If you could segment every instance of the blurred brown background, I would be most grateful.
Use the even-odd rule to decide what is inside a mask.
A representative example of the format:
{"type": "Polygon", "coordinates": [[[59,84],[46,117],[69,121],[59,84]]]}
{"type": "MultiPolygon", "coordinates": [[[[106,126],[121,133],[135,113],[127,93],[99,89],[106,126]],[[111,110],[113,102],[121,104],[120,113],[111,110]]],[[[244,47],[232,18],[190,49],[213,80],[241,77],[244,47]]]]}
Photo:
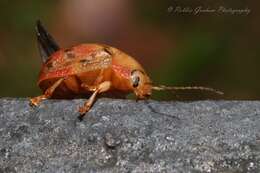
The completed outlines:
{"type": "MultiPolygon", "coordinates": [[[[198,85],[207,86],[219,89],[225,92],[224,99],[260,99],[260,81],[258,75],[260,75],[260,48],[259,40],[260,36],[259,1],[242,1],[232,0],[228,2],[220,0],[216,1],[202,0],[193,1],[189,0],[166,0],[162,1],[154,0],[147,1],[143,0],[71,0],[55,1],[51,0],[39,1],[28,0],[20,1],[14,1],[0,0],[0,39],[0,97],[26,97],[39,95],[40,91],[36,85],[37,78],[41,64],[35,38],[35,21],[40,18],[62,47],[67,47],[81,43],[97,42],[112,45],[130,54],[141,62],[155,83],[180,86],[198,85]],[[200,6],[204,8],[217,9],[221,6],[236,9],[250,9],[250,14],[211,13],[201,13],[197,15],[186,12],[176,12],[176,7],[195,9],[200,6]]],[[[154,98],[171,99],[187,98],[198,99],[202,96],[207,98],[208,93],[194,92],[186,92],[173,95],[168,93],[156,93],[154,98]]]]}

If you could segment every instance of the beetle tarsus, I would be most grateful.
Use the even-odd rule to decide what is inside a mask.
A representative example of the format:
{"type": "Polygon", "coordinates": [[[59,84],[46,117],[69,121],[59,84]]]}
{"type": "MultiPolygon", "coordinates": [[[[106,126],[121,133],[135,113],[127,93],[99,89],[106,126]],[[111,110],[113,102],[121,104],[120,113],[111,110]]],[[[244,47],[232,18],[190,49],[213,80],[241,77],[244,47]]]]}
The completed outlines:
{"type": "Polygon", "coordinates": [[[30,99],[29,103],[30,101],[29,105],[32,107],[37,107],[38,105],[38,103],[37,103],[31,99],[30,99]]]}
{"type": "Polygon", "coordinates": [[[105,81],[103,82],[97,86],[89,86],[85,84],[80,85],[83,87],[85,86],[88,91],[90,87],[91,88],[92,88],[94,92],[93,93],[89,99],[85,102],[83,106],[79,108],[79,112],[82,119],[84,116],[90,109],[94,103],[97,95],[99,93],[105,92],[109,90],[111,86],[111,82],[109,81],[105,81]]]}
{"type": "MultiPolygon", "coordinates": [[[[79,112],[82,117],[87,113],[85,112],[88,112],[90,108],[90,106],[85,104],[84,106],[79,108],[79,112]]],[[[87,103],[89,103],[88,101],[87,103]]]]}
{"type": "Polygon", "coordinates": [[[30,106],[35,107],[37,107],[41,101],[47,98],[45,95],[40,95],[42,96],[35,97],[30,99],[30,106]]]}
{"type": "MultiPolygon", "coordinates": [[[[81,122],[83,119],[83,118],[90,109],[92,107],[89,105],[85,104],[84,106],[79,108],[79,110],[80,116],[79,114],[78,118],[81,122]]],[[[88,101],[87,103],[89,103],[88,101]]]]}
{"type": "Polygon", "coordinates": [[[58,80],[44,92],[44,94],[30,99],[30,105],[34,106],[38,106],[41,101],[47,99],[51,97],[55,90],[64,80],[64,78],[62,78],[58,80]]]}

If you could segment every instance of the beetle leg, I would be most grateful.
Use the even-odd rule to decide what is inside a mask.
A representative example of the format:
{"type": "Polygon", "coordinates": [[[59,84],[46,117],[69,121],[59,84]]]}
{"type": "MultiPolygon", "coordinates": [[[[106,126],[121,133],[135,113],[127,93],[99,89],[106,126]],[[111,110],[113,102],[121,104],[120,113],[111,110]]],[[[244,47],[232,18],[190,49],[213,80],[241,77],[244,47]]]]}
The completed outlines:
{"type": "Polygon", "coordinates": [[[96,86],[100,83],[102,82],[103,78],[104,69],[102,69],[99,74],[95,81],[94,80],[94,84],[93,85],[89,85],[85,83],[83,83],[82,82],[81,87],[87,90],[88,91],[90,91],[95,92],[96,90],[96,86]]]}
{"type": "Polygon", "coordinates": [[[96,85],[102,82],[104,75],[103,76],[104,72],[104,69],[101,69],[99,74],[94,83],[94,85],[96,85]]]}
{"type": "Polygon", "coordinates": [[[84,103],[83,107],[79,107],[81,108],[79,110],[80,114],[79,118],[82,119],[86,112],[88,112],[93,104],[97,95],[97,94],[108,91],[111,87],[111,82],[109,81],[105,81],[103,82],[97,86],[95,87],[84,85],[87,87],[88,90],[89,88],[90,87],[92,88],[94,92],[88,100],[84,103]]]}
{"type": "Polygon", "coordinates": [[[57,80],[54,84],[45,91],[44,94],[30,99],[30,104],[33,106],[38,106],[41,101],[46,99],[50,98],[55,90],[64,80],[64,78],[60,78],[62,79],[57,80]]]}

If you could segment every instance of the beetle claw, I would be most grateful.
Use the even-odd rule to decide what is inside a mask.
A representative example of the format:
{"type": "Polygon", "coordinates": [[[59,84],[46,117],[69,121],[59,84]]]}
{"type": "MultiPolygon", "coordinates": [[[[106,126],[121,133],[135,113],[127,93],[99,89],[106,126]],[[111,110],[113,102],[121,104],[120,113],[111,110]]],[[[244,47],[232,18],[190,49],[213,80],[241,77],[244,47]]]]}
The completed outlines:
{"type": "Polygon", "coordinates": [[[80,114],[79,118],[81,118],[81,119],[85,116],[86,112],[88,112],[90,108],[91,107],[87,105],[83,105],[85,106],[79,108],[79,112],[80,114]]]}
{"type": "Polygon", "coordinates": [[[79,120],[82,121],[84,116],[85,116],[86,112],[87,111],[83,110],[82,106],[79,110],[80,115],[78,117],[79,120]]]}
{"type": "Polygon", "coordinates": [[[84,115],[86,112],[85,107],[80,107],[79,110],[80,115],[84,115]]]}
{"type": "Polygon", "coordinates": [[[33,107],[37,107],[38,105],[30,101],[30,106],[33,107]]]}

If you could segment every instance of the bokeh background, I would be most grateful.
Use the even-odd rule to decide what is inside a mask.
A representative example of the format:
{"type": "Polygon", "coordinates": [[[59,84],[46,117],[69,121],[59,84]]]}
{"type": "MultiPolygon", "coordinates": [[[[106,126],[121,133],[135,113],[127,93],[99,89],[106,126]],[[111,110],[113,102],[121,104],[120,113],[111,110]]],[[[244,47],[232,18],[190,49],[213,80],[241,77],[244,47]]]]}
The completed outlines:
{"type": "MultiPolygon", "coordinates": [[[[109,44],[127,52],[141,62],[155,83],[179,86],[199,85],[211,87],[224,91],[225,95],[220,99],[260,99],[260,82],[259,78],[260,72],[260,25],[259,2],[234,0],[229,1],[219,0],[215,1],[205,0],[166,0],[162,1],[154,0],[147,1],[143,0],[70,0],[55,1],[51,0],[37,1],[32,0],[14,1],[0,0],[0,10],[0,97],[26,97],[39,95],[41,92],[36,85],[37,79],[41,64],[35,37],[35,21],[40,18],[61,46],[67,47],[81,43],[95,42],[109,44]],[[177,6],[194,8],[200,6],[204,8],[216,8],[220,6],[236,9],[250,9],[250,14],[208,13],[196,15],[188,13],[178,13],[174,11],[177,6]]],[[[154,98],[163,99],[190,99],[213,98],[219,99],[220,97],[207,93],[186,91],[173,94],[169,93],[155,93],[154,98]]]]}

